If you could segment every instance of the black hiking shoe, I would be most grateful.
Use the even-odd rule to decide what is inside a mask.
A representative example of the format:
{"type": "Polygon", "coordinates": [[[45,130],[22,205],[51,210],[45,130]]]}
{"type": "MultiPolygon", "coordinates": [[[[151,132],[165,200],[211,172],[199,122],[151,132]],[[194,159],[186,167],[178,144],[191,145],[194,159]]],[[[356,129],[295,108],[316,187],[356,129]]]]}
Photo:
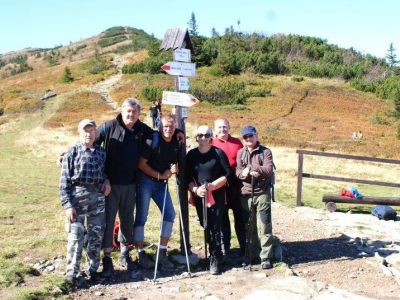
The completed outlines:
{"type": "Polygon", "coordinates": [[[80,287],[81,286],[85,283],[85,279],[80,272],[79,273],[75,275],[71,274],[66,275],[65,279],[73,283],[76,287],[80,287]]]}
{"type": "Polygon", "coordinates": [[[84,277],[81,273],[78,273],[75,278],[74,282],[77,287],[79,287],[85,284],[86,281],[84,277]]]}
{"type": "Polygon", "coordinates": [[[261,265],[262,267],[262,269],[271,269],[272,267],[272,263],[271,265],[270,259],[262,259],[261,265]]]}
{"type": "Polygon", "coordinates": [[[102,261],[103,265],[102,276],[106,278],[112,277],[113,275],[114,270],[113,263],[111,257],[104,257],[102,261]]]}
{"type": "Polygon", "coordinates": [[[121,253],[118,258],[118,265],[125,268],[130,271],[136,270],[137,268],[136,264],[132,261],[128,253],[125,255],[121,253]]]}
{"type": "Polygon", "coordinates": [[[101,274],[96,271],[90,271],[89,274],[90,278],[89,281],[94,284],[100,284],[104,283],[105,279],[101,274]]]}
{"type": "Polygon", "coordinates": [[[219,271],[218,260],[216,256],[211,256],[210,259],[210,274],[215,275],[219,274],[219,271]]]}
{"type": "MultiPolygon", "coordinates": [[[[159,249],[159,251],[158,264],[165,268],[169,268],[170,269],[174,267],[174,264],[168,260],[167,251],[167,249],[159,249]]],[[[157,259],[157,251],[153,256],[153,260],[156,261],[157,259]]]]}
{"type": "Polygon", "coordinates": [[[155,263],[147,257],[147,256],[145,252],[146,251],[142,251],[137,254],[138,263],[142,268],[146,269],[150,269],[155,267],[155,263]]]}

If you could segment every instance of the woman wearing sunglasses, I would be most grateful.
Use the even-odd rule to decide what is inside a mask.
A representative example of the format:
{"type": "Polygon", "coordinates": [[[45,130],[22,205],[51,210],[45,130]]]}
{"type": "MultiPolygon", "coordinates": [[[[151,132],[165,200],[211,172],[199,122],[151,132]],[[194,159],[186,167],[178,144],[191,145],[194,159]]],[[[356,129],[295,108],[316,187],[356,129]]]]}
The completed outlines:
{"type": "Polygon", "coordinates": [[[186,180],[189,190],[193,196],[193,200],[201,226],[205,228],[205,234],[209,249],[210,257],[210,274],[219,274],[219,261],[221,261],[223,256],[221,249],[221,219],[224,207],[225,197],[225,185],[230,172],[230,167],[228,159],[225,153],[221,150],[211,145],[212,131],[210,127],[203,125],[196,130],[196,140],[199,146],[189,151],[186,158],[186,180]]]}

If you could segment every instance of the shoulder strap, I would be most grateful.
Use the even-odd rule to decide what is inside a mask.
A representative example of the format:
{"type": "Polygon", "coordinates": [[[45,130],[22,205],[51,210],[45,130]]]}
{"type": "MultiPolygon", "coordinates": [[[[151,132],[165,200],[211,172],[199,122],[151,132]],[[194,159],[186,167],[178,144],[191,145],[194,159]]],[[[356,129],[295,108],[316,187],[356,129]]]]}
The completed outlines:
{"type": "Polygon", "coordinates": [[[260,147],[259,160],[259,164],[262,166],[264,162],[264,151],[266,148],[266,147],[260,144],[259,149],[260,147]]]}
{"type": "Polygon", "coordinates": [[[151,147],[153,150],[157,148],[158,146],[159,133],[157,131],[152,134],[153,138],[152,145],[151,147]]]}

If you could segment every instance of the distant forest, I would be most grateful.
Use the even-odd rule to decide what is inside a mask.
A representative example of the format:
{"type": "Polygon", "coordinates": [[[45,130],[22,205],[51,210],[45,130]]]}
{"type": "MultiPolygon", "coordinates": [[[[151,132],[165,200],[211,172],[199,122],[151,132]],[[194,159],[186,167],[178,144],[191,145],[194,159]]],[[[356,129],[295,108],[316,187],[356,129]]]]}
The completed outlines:
{"type": "MultiPolygon", "coordinates": [[[[388,45],[386,58],[378,58],[369,54],[364,55],[352,48],[344,49],[328,43],[324,39],[306,36],[277,34],[271,36],[267,36],[261,33],[254,33],[250,34],[235,30],[232,25],[221,35],[213,29],[210,38],[198,34],[197,26],[194,13],[192,17],[188,23],[189,32],[195,53],[192,57],[192,62],[196,63],[196,67],[208,66],[207,74],[215,76],[225,76],[246,73],[280,75],[292,75],[294,80],[303,80],[302,76],[317,78],[340,78],[344,80],[357,90],[374,93],[380,98],[394,101],[397,112],[400,112],[400,70],[393,44],[388,45]]],[[[138,63],[127,65],[123,68],[123,73],[130,74],[139,72],[152,74],[163,73],[161,66],[172,59],[171,52],[159,50],[161,41],[154,39],[146,45],[149,55],[147,59],[138,63]]]]}

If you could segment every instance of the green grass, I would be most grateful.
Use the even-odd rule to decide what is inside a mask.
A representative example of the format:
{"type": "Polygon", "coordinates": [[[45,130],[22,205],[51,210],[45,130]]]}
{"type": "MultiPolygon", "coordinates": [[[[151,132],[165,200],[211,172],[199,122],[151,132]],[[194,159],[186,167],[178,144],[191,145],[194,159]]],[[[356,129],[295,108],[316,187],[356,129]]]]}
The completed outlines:
{"type": "MultiPolygon", "coordinates": [[[[36,133],[35,129],[45,122],[55,112],[53,104],[45,107],[41,114],[16,118],[14,123],[3,124],[0,128],[0,170],[0,236],[0,284],[4,291],[18,299],[26,299],[51,297],[61,297],[69,291],[70,287],[60,275],[43,275],[31,269],[30,264],[60,255],[65,255],[67,238],[63,227],[64,212],[60,204],[58,193],[59,168],[54,162],[59,151],[53,149],[64,149],[68,135],[75,139],[69,130],[62,131],[64,135],[57,135],[61,129],[45,129],[36,133]],[[34,288],[20,287],[26,278],[38,281],[34,288]],[[43,131],[50,136],[48,145],[43,140],[43,131]],[[39,145],[34,146],[34,141],[39,141],[39,145]]],[[[365,163],[359,164],[350,161],[338,163],[319,158],[312,160],[305,158],[303,172],[318,174],[327,174],[337,176],[373,179],[390,182],[387,178],[396,178],[397,168],[365,163]]],[[[277,202],[290,207],[296,206],[296,194],[297,178],[295,174],[297,166],[297,156],[294,149],[271,146],[277,168],[275,192],[277,202]]],[[[323,208],[322,193],[338,193],[341,187],[349,187],[353,184],[304,178],[302,192],[303,205],[319,208],[323,208]]],[[[189,219],[190,241],[192,247],[201,254],[204,250],[203,229],[199,224],[194,206],[189,206],[189,219]]],[[[151,202],[145,233],[145,246],[158,243],[160,213],[157,207],[151,202]]],[[[170,180],[169,189],[175,205],[177,215],[169,245],[169,251],[176,253],[180,247],[179,221],[175,185],[174,181],[170,180]]],[[[357,185],[358,190],[365,195],[397,196],[399,189],[365,185],[357,185]]],[[[361,213],[370,213],[372,206],[338,204],[339,211],[350,210],[361,213]]],[[[237,239],[232,237],[232,248],[238,247],[237,239]]],[[[155,253],[153,248],[146,251],[150,254],[155,253]]],[[[114,252],[112,258],[117,259],[118,253],[114,252]]],[[[4,292],[0,291],[0,297],[4,292]]]]}

